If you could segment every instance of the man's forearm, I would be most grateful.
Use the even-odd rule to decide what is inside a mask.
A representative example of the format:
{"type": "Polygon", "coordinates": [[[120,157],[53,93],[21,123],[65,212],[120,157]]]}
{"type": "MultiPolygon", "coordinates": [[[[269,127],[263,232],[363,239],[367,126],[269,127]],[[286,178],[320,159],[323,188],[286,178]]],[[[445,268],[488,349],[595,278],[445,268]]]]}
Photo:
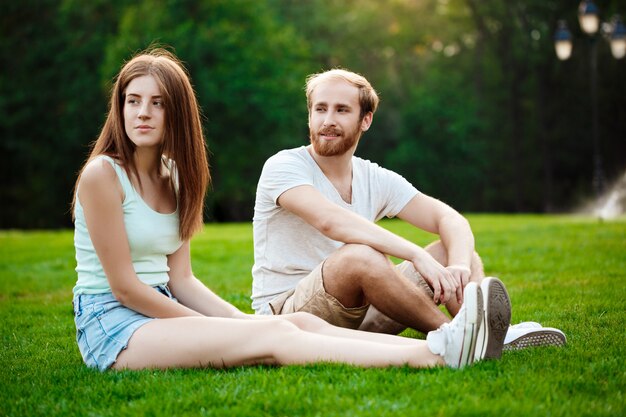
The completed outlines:
{"type": "Polygon", "coordinates": [[[439,233],[442,243],[446,247],[448,254],[448,265],[462,265],[470,268],[472,256],[475,246],[475,240],[469,223],[464,217],[457,213],[445,216],[441,220],[439,226],[439,233]]]}
{"type": "Polygon", "coordinates": [[[410,241],[409,241],[356,214],[340,208],[336,214],[331,217],[333,220],[329,221],[327,225],[321,232],[329,238],[345,243],[362,244],[372,247],[382,253],[402,259],[411,261],[415,259],[416,253],[424,250],[410,241]]]}

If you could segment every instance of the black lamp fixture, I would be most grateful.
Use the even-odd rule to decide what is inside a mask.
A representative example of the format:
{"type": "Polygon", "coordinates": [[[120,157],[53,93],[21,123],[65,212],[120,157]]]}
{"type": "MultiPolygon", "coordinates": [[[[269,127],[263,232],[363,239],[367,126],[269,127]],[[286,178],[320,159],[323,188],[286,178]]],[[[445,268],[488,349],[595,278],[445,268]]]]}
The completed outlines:
{"type": "Polygon", "coordinates": [[[598,8],[593,1],[584,0],[579,4],[578,15],[579,23],[581,28],[586,34],[590,35],[594,35],[598,30],[600,25],[599,12],[598,8]]]}
{"type": "Polygon", "coordinates": [[[554,37],[556,56],[561,60],[567,60],[571,55],[572,50],[573,46],[572,41],[572,35],[567,26],[565,20],[559,20],[556,32],[554,37]]]}
{"type": "MultiPolygon", "coordinates": [[[[598,198],[604,189],[605,182],[600,151],[600,142],[598,112],[597,69],[597,48],[596,35],[599,33],[609,41],[612,55],[617,59],[622,59],[626,54],[626,29],[619,15],[614,15],[610,23],[601,23],[598,6],[591,0],[582,0],[578,8],[578,19],[582,31],[589,36],[590,44],[590,87],[592,122],[593,166],[593,174],[592,185],[595,193],[598,198]]],[[[560,20],[554,35],[554,44],[557,57],[561,60],[567,60],[571,55],[573,47],[572,35],[564,20],[560,20]]]]}
{"type": "Polygon", "coordinates": [[[616,59],[622,59],[626,54],[626,27],[622,21],[621,17],[619,15],[615,15],[612,20],[610,27],[610,39],[611,51],[613,55],[616,59]]]}
{"type": "MultiPolygon", "coordinates": [[[[599,9],[593,1],[589,0],[583,0],[578,7],[578,18],[581,29],[586,34],[593,37],[599,32],[606,38],[609,43],[612,54],[616,59],[622,59],[626,54],[626,27],[619,15],[614,15],[610,22],[606,23],[601,23],[599,15],[599,9]]],[[[554,36],[554,44],[557,57],[561,60],[566,60],[570,58],[573,48],[572,35],[567,26],[566,20],[559,20],[557,26],[554,36]]]]}

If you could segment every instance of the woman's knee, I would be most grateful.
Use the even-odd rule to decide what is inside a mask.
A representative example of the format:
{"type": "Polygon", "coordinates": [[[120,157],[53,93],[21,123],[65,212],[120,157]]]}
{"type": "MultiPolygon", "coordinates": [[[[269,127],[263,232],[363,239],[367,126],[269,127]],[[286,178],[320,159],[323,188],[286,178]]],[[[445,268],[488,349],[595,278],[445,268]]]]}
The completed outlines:
{"type": "Polygon", "coordinates": [[[306,334],[301,326],[306,326],[308,321],[304,316],[304,313],[295,313],[264,322],[267,327],[251,342],[256,344],[266,355],[266,359],[263,363],[283,365],[292,363],[294,352],[297,352],[302,341],[306,334]]]}
{"type": "Polygon", "coordinates": [[[309,313],[303,312],[298,312],[283,316],[280,317],[290,322],[296,326],[300,329],[306,331],[317,331],[323,327],[329,325],[324,320],[316,316],[309,313]]]}

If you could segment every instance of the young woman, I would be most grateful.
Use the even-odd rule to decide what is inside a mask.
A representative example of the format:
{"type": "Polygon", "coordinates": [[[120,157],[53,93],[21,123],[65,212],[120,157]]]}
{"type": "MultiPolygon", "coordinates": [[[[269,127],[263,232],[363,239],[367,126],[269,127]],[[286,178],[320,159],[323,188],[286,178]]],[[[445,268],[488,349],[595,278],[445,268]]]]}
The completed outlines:
{"type": "Polygon", "coordinates": [[[193,275],[190,260],[190,237],[202,227],[202,212],[204,197],[210,178],[198,104],[186,70],[174,55],[164,49],[153,49],[139,54],[123,66],[113,87],[107,120],[77,181],[73,205],[78,280],[74,289],[74,307],[78,346],[86,364],[100,370],[187,367],[224,367],[258,364],[303,364],[324,361],[371,367],[399,366],[426,367],[441,365],[460,367],[473,363],[476,339],[482,318],[482,297],[479,286],[466,286],[464,307],[452,322],[429,334],[426,341],[350,330],[332,326],[314,316],[303,313],[268,318],[245,314],[213,293],[193,275]]]}

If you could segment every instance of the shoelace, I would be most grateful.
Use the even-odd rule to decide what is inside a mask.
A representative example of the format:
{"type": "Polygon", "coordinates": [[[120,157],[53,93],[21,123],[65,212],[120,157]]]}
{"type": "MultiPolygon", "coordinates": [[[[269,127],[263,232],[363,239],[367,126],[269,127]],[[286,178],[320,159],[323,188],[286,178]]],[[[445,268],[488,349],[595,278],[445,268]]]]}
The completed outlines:
{"type": "Polygon", "coordinates": [[[443,337],[443,352],[440,354],[444,355],[446,354],[446,350],[447,346],[452,342],[453,336],[454,327],[451,326],[450,323],[445,323],[440,326],[440,327],[443,337]]]}

